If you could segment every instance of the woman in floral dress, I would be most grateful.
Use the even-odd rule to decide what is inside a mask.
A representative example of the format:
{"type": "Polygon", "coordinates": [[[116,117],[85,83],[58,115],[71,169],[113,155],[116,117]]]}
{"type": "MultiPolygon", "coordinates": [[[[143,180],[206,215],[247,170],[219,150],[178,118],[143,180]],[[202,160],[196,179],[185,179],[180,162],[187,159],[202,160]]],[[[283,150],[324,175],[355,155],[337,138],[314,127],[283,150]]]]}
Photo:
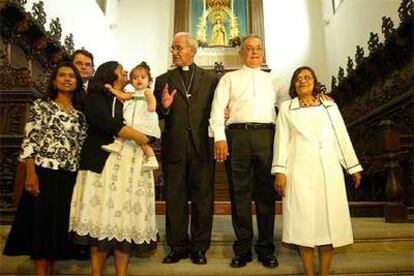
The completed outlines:
{"type": "Polygon", "coordinates": [[[34,261],[37,275],[53,275],[53,265],[55,260],[71,258],[71,245],[68,234],[69,211],[72,193],[76,178],[76,173],[79,167],[79,158],[81,146],[86,136],[86,120],[80,109],[80,101],[83,91],[81,78],[76,68],[71,63],[62,63],[56,67],[51,77],[48,98],[36,100],[30,109],[25,131],[20,158],[26,164],[26,174],[25,189],[20,200],[13,225],[4,249],[4,254],[13,256],[22,255],[29,255],[34,261]]]}

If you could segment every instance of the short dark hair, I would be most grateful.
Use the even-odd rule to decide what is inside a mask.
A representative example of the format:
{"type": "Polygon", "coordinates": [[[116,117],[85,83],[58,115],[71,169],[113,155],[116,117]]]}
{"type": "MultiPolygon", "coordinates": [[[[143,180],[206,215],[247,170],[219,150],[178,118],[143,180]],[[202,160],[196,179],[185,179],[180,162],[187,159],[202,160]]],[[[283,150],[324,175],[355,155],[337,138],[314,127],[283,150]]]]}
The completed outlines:
{"type": "Polygon", "coordinates": [[[311,67],[307,66],[301,66],[295,70],[292,76],[289,89],[289,95],[293,98],[298,96],[297,91],[296,93],[295,82],[297,77],[303,70],[307,70],[311,72],[312,77],[314,81],[314,87],[312,93],[315,96],[320,93],[321,93],[320,84],[314,71],[311,67]]]}
{"type": "Polygon", "coordinates": [[[132,80],[134,71],[138,69],[144,69],[146,72],[148,76],[149,82],[151,83],[153,81],[150,70],[150,66],[144,61],[141,62],[141,63],[136,66],[131,70],[129,75],[130,79],[131,80],[132,80]]]}
{"type": "Polygon", "coordinates": [[[77,81],[75,90],[72,97],[72,104],[74,108],[79,110],[83,108],[85,97],[85,91],[83,88],[83,83],[80,75],[77,69],[73,64],[74,63],[69,62],[65,61],[67,62],[62,62],[57,65],[53,71],[49,81],[49,84],[47,94],[47,98],[52,100],[56,99],[57,95],[58,95],[58,91],[54,82],[57,76],[59,69],[63,67],[67,67],[71,68],[74,72],[77,81]]]}
{"type": "Polygon", "coordinates": [[[105,88],[105,84],[109,84],[113,86],[114,82],[116,81],[118,77],[115,72],[118,67],[120,64],[116,61],[109,61],[100,65],[97,69],[95,73],[88,86],[88,93],[92,93],[96,92],[101,93],[104,91],[109,91],[105,88]]]}
{"type": "Polygon", "coordinates": [[[77,49],[79,50],[75,50],[73,54],[71,56],[71,62],[73,63],[76,56],[76,55],[81,54],[86,56],[90,58],[92,63],[92,67],[94,67],[94,59],[93,54],[88,51],[84,49],[77,49]]]}

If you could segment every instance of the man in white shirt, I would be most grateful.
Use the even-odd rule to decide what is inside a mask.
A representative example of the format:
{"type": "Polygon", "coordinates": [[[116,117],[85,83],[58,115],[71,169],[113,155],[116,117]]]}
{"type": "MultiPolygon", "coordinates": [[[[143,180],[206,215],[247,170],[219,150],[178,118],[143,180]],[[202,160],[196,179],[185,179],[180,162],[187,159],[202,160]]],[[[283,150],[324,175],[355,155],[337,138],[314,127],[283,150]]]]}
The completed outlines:
{"type": "Polygon", "coordinates": [[[272,74],[262,71],[260,67],[263,61],[264,51],[260,37],[249,35],[242,42],[240,54],[244,66],[236,71],[225,74],[221,79],[215,92],[210,120],[210,125],[214,135],[215,147],[215,159],[219,162],[226,161],[232,207],[232,220],[236,238],[233,247],[235,255],[231,262],[231,267],[242,267],[252,260],[251,248],[253,243],[253,233],[251,209],[251,201],[255,200],[259,236],[254,248],[259,260],[266,267],[278,267],[278,262],[274,254],[275,248],[273,240],[274,232],[275,206],[275,191],[273,185],[274,178],[271,173],[276,116],[276,107],[285,100],[290,99],[286,84],[272,74]],[[224,113],[227,106],[229,110],[229,117],[227,121],[224,120],[224,113]]]}

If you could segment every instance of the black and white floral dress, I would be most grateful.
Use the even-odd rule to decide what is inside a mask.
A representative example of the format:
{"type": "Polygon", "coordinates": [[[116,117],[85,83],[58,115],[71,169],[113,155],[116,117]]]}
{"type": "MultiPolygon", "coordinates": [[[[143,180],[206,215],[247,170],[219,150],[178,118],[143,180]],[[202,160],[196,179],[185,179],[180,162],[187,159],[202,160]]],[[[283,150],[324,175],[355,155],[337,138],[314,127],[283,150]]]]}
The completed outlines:
{"type": "Polygon", "coordinates": [[[34,196],[24,191],[20,200],[13,225],[4,249],[4,255],[29,255],[34,259],[47,259],[51,260],[71,258],[71,245],[68,234],[68,228],[70,204],[73,188],[76,178],[76,174],[79,167],[79,157],[81,148],[86,136],[87,123],[83,113],[75,109],[64,111],[53,100],[36,100],[30,109],[27,123],[25,129],[25,134],[22,144],[22,151],[19,158],[23,161],[29,158],[34,160],[36,172],[39,180],[39,188],[40,192],[38,196],[34,196]]]}

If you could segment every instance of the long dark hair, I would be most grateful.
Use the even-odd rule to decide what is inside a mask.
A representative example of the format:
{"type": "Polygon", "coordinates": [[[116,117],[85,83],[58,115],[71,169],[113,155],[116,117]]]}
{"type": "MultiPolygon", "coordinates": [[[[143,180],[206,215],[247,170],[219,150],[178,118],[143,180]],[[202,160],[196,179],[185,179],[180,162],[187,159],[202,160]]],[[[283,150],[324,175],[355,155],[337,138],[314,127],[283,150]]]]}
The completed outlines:
{"type": "Polygon", "coordinates": [[[83,108],[85,96],[85,91],[83,88],[83,83],[80,75],[77,69],[72,63],[68,62],[60,62],[56,67],[52,73],[52,74],[49,81],[48,89],[47,98],[53,100],[57,98],[58,92],[57,88],[54,82],[56,80],[59,69],[63,67],[68,67],[72,69],[75,75],[76,79],[76,86],[75,90],[72,95],[72,106],[76,109],[80,110],[83,108]]]}
{"type": "Polygon", "coordinates": [[[295,82],[297,77],[303,70],[307,70],[311,72],[312,77],[314,81],[314,87],[312,92],[313,96],[315,96],[320,93],[321,93],[320,84],[313,69],[307,66],[301,66],[295,70],[292,76],[289,89],[289,94],[291,97],[292,98],[299,96],[298,95],[295,88],[295,82]]]}
{"type": "Polygon", "coordinates": [[[114,82],[116,81],[118,77],[115,73],[116,69],[118,68],[119,64],[117,61],[109,61],[100,65],[97,69],[95,73],[88,86],[88,93],[101,93],[104,91],[108,91],[104,86],[105,84],[109,84],[113,86],[114,82]]]}

